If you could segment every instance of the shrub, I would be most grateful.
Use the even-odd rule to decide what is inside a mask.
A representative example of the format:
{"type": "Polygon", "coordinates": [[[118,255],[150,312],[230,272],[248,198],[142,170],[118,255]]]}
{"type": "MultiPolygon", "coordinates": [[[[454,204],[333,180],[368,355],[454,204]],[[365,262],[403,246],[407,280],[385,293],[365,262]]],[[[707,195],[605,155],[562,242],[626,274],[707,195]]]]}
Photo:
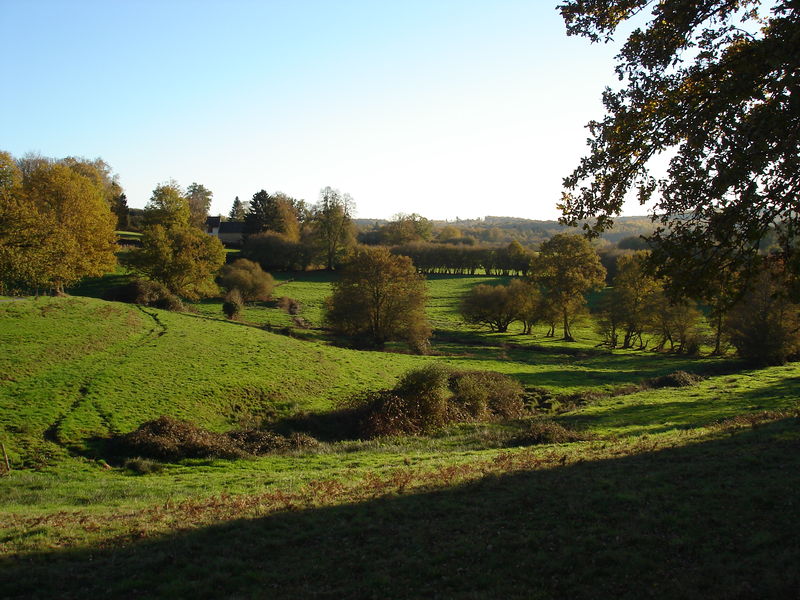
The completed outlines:
{"type": "Polygon", "coordinates": [[[237,288],[234,288],[226,294],[222,307],[222,309],[227,318],[233,320],[239,317],[244,306],[241,294],[237,288]]]}
{"type": "Polygon", "coordinates": [[[245,454],[224,436],[207,430],[192,423],[166,416],[162,416],[154,420],[144,423],[136,430],[118,438],[117,445],[122,454],[167,460],[177,460],[187,458],[204,458],[209,457],[232,458],[240,457],[245,454]]]}
{"type": "Polygon", "coordinates": [[[523,388],[518,381],[498,373],[483,371],[467,371],[454,374],[450,379],[450,388],[453,392],[455,401],[466,409],[469,415],[477,419],[484,419],[490,416],[496,416],[504,418],[517,418],[526,413],[523,401],[523,388]]]}
{"type": "Polygon", "coordinates": [[[242,258],[223,266],[217,279],[219,284],[229,292],[234,289],[238,289],[244,301],[264,301],[270,298],[275,285],[274,280],[270,274],[264,271],[258,263],[242,258]]]}
{"type": "Polygon", "coordinates": [[[138,457],[128,459],[124,462],[123,467],[140,475],[159,472],[163,469],[163,465],[155,461],[149,459],[138,457]]]}
{"type": "Polygon", "coordinates": [[[301,309],[301,305],[299,301],[289,297],[280,297],[277,301],[277,307],[285,311],[290,315],[298,315],[301,309]]]}
{"type": "Polygon", "coordinates": [[[107,300],[129,303],[175,311],[182,311],[184,307],[180,299],[159,282],[141,279],[135,279],[124,285],[112,288],[103,296],[107,300]]]}
{"type": "Polygon", "coordinates": [[[359,419],[358,430],[363,437],[406,434],[417,435],[453,422],[469,420],[485,420],[493,418],[514,418],[524,415],[523,390],[519,383],[508,377],[497,373],[473,371],[459,372],[437,363],[406,373],[392,390],[371,393],[355,398],[347,408],[359,419]]]}
{"type": "MultiPolygon", "coordinates": [[[[146,422],[134,431],[117,437],[112,443],[112,450],[120,456],[131,456],[171,461],[189,458],[237,458],[283,451],[309,449],[316,447],[318,443],[314,438],[303,434],[297,434],[286,437],[273,432],[254,429],[236,430],[225,433],[215,433],[190,422],[166,416],[162,416],[154,420],[146,422]]],[[[133,469],[142,468],[142,458],[127,460],[125,465],[133,469]]]]}
{"type": "Polygon", "coordinates": [[[694,385],[704,378],[698,375],[693,374],[680,370],[675,372],[665,375],[646,380],[645,385],[651,388],[678,387],[686,387],[694,385]]]}
{"type": "Polygon", "coordinates": [[[509,441],[509,445],[516,446],[522,446],[542,444],[565,443],[595,439],[595,435],[585,432],[580,432],[566,427],[558,422],[548,419],[536,419],[531,422],[526,431],[514,437],[509,441]]]}

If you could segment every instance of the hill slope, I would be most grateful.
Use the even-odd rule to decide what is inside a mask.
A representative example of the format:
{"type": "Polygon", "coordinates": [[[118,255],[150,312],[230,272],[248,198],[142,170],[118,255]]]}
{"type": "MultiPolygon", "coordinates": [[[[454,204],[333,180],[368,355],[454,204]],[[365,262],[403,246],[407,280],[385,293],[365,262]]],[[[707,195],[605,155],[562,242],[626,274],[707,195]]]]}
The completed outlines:
{"type": "Polygon", "coordinates": [[[0,428],[15,462],[48,462],[61,452],[59,447],[79,445],[86,438],[131,430],[143,421],[165,414],[186,418],[215,429],[273,414],[323,408],[356,391],[386,386],[419,358],[396,354],[357,352],[296,340],[242,325],[85,298],[39,298],[0,305],[0,428]]]}

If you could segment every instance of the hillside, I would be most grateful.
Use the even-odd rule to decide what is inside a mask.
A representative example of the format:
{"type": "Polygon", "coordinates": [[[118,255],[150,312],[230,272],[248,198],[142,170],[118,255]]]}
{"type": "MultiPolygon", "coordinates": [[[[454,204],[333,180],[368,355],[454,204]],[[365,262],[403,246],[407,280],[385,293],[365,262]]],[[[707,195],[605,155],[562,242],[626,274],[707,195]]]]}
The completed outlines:
{"type": "MultiPolygon", "coordinates": [[[[799,364],[752,370],[734,360],[597,349],[590,321],[582,325],[578,345],[534,335],[492,334],[462,326],[456,312],[457,300],[467,287],[492,278],[430,277],[429,314],[436,327],[432,356],[356,351],[270,333],[260,325],[281,323],[278,310],[270,305],[247,307],[247,325],[222,320],[217,302],[199,303],[200,313],[172,313],[87,298],[44,298],[0,303],[0,439],[9,451],[13,471],[0,479],[0,596],[7,598],[157,597],[275,597],[412,598],[438,594],[456,598],[641,597],[642,589],[669,598],[790,597],[800,584],[800,537],[794,508],[800,500],[799,364]],[[422,436],[329,440],[312,449],[234,460],[206,458],[151,464],[138,470],[105,460],[94,438],[129,431],[162,413],[190,420],[218,431],[304,411],[327,412],[352,393],[390,386],[409,368],[440,360],[461,369],[491,369],[510,374],[527,386],[576,397],[576,406],[511,421],[455,424],[422,436]],[[701,381],[685,387],[640,387],[641,381],[680,369],[705,375],[701,381]],[[577,433],[573,441],[537,434],[539,425],[577,433]]],[[[280,292],[301,299],[306,317],[316,319],[330,279],[316,275],[284,281],[280,292]]]]}
{"type": "MultiPolygon", "coordinates": [[[[66,457],[65,450],[82,451],[90,439],[128,431],[163,414],[187,419],[217,430],[303,411],[326,411],[356,392],[390,387],[399,375],[413,367],[437,360],[465,370],[492,370],[514,376],[525,385],[565,392],[630,384],[679,369],[702,370],[715,361],[637,353],[611,353],[593,350],[591,338],[576,349],[551,339],[477,333],[461,330],[455,308],[459,297],[470,286],[487,278],[432,277],[429,313],[439,337],[433,341],[436,357],[351,350],[271,333],[260,328],[222,319],[218,304],[200,304],[201,314],[175,313],[86,298],[43,298],[0,304],[0,404],[0,429],[13,462],[31,465],[51,464],[66,457]]],[[[293,282],[284,287],[303,301],[306,313],[318,321],[320,300],[329,283],[312,279],[293,282]]],[[[255,325],[276,320],[277,309],[250,307],[244,316],[255,325]]]]}
{"type": "Polygon", "coordinates": [[[76,297],[64,299],[45,298],[0,304],[0,405],[0,419],[9,452],[14,462],[46,462],[63,451],[62,446],[80,445],[87,438],[129,431],[144,421],[165,414],[190,419],[216,429],[276,413],[324,408],[353,392],[388,385],[416,359],[402,355],[357,352],[299,341],[242,325],[116,303],[76,297]]]}

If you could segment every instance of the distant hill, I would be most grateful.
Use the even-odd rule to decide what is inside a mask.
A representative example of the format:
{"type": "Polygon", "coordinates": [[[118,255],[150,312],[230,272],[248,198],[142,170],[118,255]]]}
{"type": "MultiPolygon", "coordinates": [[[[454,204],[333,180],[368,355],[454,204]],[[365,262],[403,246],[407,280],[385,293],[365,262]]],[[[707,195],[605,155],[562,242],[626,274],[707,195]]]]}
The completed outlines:
{"type": "MultiPolygon", "coordinates": [[[[460,229],[465,236],[470,236],[481,242],[507,243],[516,240],[524,244],[536,244],[549,238],[558,233],[578,233],[580,229],[564,226],[554,220],[537,220],[514,217],[488,215],[483,218],[451,221],[433,220],[436,230],[446,226],[460,229]]],[[[653,224],[648,216],[616,217],[613,229],[604,233],[601,238],[615,244],[622,239],[633,236],[649,235],[654,229],[653,224]]],[[[389,222],[384,219],[364,219],[353,220],[361,230],[371,230],[389,222]]]]}

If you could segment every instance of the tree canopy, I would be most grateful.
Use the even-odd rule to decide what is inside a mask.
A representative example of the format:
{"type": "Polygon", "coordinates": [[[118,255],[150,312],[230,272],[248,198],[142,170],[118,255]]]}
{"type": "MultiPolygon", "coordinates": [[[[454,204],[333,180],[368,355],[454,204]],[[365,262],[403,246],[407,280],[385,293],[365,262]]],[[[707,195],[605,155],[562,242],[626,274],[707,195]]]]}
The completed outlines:
{"type": "Polygon", "coordinates": [[[188,201],[190,213],[190,220],[193,225],[204,230],[210,207],[213,193],[203,185],[194,182],[187,187],[186,196],[188,201]]]}
{"type": "Polygon", "coordinates": [[[572,342],[571,323],[575,316],[586,304],[585,294],[604,285],[606,272],[596,252],[585,238],[577,235],[558,234],[541,245],[539,254],[533,259],[531,267],[531,278],[540,288],[545,301],[559,310],[563,326],[563,335],[565,340],[572,342]]]}
{"type": "Polygon", "coordinates": [[[328,269],[333,269],[338,262],[355,242],[352,218],[355,208],[354,201],[350,195],[329,187],[324,187],[320,193],[320,200],[312,209],[311,220],[316,241],[328,269]]]}
{"type": "Polygon", "coordinates": [[[393,255],[386,247],[360,247],[342,267],[339,279],[333,283],[333,296],[329,299],[326,321],[338,332],[361,339],[379,347],[391,340],[405,340],[417,351],[424,350],[431,332],[425,312],[427,291],[424,277],[418,274],[409,258],[393,255]]]}
{"type": "Polygon", "coordinates": [[[159,186],[155,189],[145,210],[142,243],[142,247],[128,253],[126,263],[135,270],[153,280],[164,284],[172,293],[192,299],[217,292],[213,277],[225,261],[225,250],[218,238],[209,235],[192,224],[188,200],[174,181],[159,186]]]}
{"type": "Polygon", "coordinates": [[[245,233],[250,234],[257,234],[269,231],[284,235],[291,241],[297,241],[300,236],[300,214],[301,203],[280,192],[271,195],[264,189],[254,194],[245,215],[245,233]]]}
{"type": "Polygon", "coordinates": [[[800,181],[800,9],[796,0],[779,0],[770,6],[757,0],[567,0],[559,7],[570,35],[586,36],[593,42],[608,42],[624,22],[650,15],[647,23],[633,30],[619,54],[616,70],[623,87],[603,92],[606,117],[590,123],[589,154],[564,182],[569,191],[562,199],[563,221],[596,234],[611,227],[630,191],[635,191],[641,204],[653,201],[653,217],[659,226],[650,241],[653,260],[684,291],[694,295],[703,288],[705,277],[723,268],[756,269],[768,234],[774,234],[780,247],[798,272],[800,261],[797,257],[800,181]],[[670,159],[664,175],[654,175],[652,160],[660,155],[670,159]]]}
{"type": "Polygon", "coordinates": [[[3,284],[10,288],[50,288],[58,292],[87,276],[101,276],[115,265],[115,232],[116,219],[107,200],[103,174],[95,172],[91,162],[66,159],[59,161],[37,157],[19,167],[10,154],[3,152],[0,156],[0,272],[3,284]]]}

